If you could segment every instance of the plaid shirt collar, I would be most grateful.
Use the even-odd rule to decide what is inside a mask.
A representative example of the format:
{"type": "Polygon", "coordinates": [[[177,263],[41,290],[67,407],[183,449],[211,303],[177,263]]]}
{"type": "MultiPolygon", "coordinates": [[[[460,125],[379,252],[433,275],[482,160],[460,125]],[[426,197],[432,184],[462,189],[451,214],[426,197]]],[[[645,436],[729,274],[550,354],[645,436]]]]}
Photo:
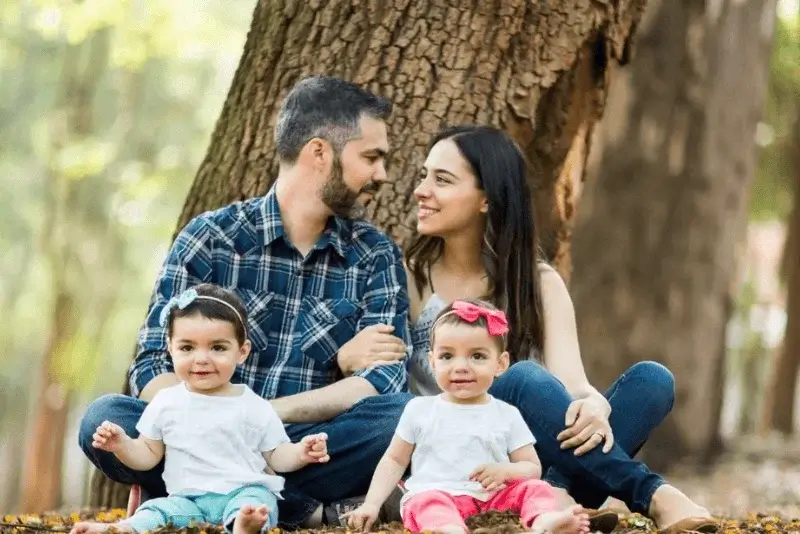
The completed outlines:
{"type": "MultiPolygon", "coordinates": [[[[260,219],[255,221],[255,225],[258,230],[259,245],[263,248],[286,235],[281,216],[275,188],[274,185],[264,198],[260,209],[257,213],[260,219]]],[[[352,237],[352,224],[350,220],[337,216],[332,215],[328,220],[323,234],[314,249],[323,250],[330,245],[342,258],[346,257],[352,237]]]]}

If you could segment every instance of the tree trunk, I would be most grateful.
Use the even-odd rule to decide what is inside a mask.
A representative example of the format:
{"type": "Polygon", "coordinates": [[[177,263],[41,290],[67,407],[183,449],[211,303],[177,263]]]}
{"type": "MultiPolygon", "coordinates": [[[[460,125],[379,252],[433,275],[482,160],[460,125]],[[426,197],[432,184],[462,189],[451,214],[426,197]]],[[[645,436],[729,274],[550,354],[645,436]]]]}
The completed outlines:
{"type": "Polygon", "coordinates": [[[797,379],[800,371],[800,102],[797,103],[794,139],[794,158],[795,191],[793,208],[789,220],[783,256],[783,274],[786,281],[787,301],[786,309],[787,317],[784,340],[773,370],[765,401],[766,428],[786,434],[792,434],[794,427],[797,379]]]}
{"type": "Polygon", "coordinates": [[[588,183],[575,232],[574,248],[575,276],[572,291],[576,304],[580,339],[589,376],[599,386],[607,386],[627,367],[643,359],[664,362],[676,377],[676,400],[673,412],[648,445],[657,455],[646,455],[657,469],[678,458],[691,456],[698,461],[709,460],[719,439],[718,427],[722,397],[725,328],[730,312],[737,245],[744,236],[748,196],[756,165],[755,131],[765,100],[776,5],[774,0],[654,0],[649,3],[638,32],[637,58],[610,94],[595,178],[588,183]]]}
{"type": "Polygon", "coordinates": [[[388,128],[393,151],[388,172],[396,179],[391,187],[385,188],[370,208],[370,218],[402,244],[409,238],[414,222],[412,195],[416,173],[425,158],[424,148],[431,135],[445,124],[472,122],[492,124],[507,129],[520,144],[534,166],[533,194],[545,252],[567,278],[570,272],[569,243],[573,218],[593,126],[602,114],[609,79],[607,65],[626,61],[630,39],[646,0],[574,0],[470,2],[432,2],[428,0],[401,0],[397,2],[321,0],[304,4],[282,0],[258,0],[245,49],[206,156],[198,172],[178,224],[178,230],[199,213],[234,201],[264,194],[277,176],[278,162],[274,156],[273,131],[276,111],[289,89],[302,77],[318,72],[344,77],[391,98],[396,106],[388,128]]]}
{"type": "Polygon", "coordinates": [[[21,511],[25,513],[39,513],[56,509],[61,503],[61,479],[64,439],[66,432],[70,393],[55,378],[52,371],[53,363],[60,357],[60,353],[73,335],[76,312],[72,298],[64,292],[59,292],[55,297],[54,314],[51,332],[41,369],[36,406],[33,417],[33,429],[25,457],[21,482],[21,511]]]}

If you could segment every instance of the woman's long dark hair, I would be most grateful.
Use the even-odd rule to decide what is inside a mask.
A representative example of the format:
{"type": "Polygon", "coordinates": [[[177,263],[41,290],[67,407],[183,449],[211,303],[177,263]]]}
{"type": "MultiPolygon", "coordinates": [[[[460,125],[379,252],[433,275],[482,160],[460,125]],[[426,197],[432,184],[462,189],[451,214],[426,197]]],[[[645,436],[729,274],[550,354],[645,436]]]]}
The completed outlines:
{"type": "MultiPolygon", "coordinates": [[[[488,204],[487,221],[482,248],[482,262],[488,277],[488,295],[481,296],[507,312],[510,327],[508,346],[512,362],[534,358],[541,360],[544,346],[544,330],[538,264],[542,260],[537,240],[525,159],[517,144],[504,132],[493,127],[465,125],[447,128],[435,135],[429,144],[428,151],[441,140],[449,139],[453,141],[476,175],[479,188],[485,193],[488,204]]],[[[444,238],[415,234],[404,255],[420,297],[429,282],[428,275],[431,267],[441,256],[444,246],[444,238]]]]}

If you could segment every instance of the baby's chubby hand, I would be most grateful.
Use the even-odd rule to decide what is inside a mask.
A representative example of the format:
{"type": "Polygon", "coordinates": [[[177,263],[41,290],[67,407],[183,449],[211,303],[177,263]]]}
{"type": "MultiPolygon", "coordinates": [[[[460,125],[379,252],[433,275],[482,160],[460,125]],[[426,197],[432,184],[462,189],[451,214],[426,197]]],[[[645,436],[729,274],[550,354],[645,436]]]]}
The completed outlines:
{"type": "Polygon", "coordinates": [[[304,436],[300,442],[302,446],[302,453],[304,461],[311,463],[324,463],[330,460],[327,449],[327,434],[323,433],[304,436]]]}
{"type": "Polygon", "coordinates": [[[109,452],[118,452],[129,438],[122,427],[108,421],[104,421],[96,430],[93,436],[92,447],[109,452]]]}

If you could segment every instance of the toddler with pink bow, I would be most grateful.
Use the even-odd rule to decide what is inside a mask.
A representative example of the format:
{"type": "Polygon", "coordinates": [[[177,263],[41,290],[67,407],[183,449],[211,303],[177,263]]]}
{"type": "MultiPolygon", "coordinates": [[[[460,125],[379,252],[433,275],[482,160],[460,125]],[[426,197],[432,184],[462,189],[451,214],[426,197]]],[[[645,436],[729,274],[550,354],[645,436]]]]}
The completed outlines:
{"type": "Polygon", "coordinates": [[[346,515],[350,528],[369,530],[376,521],[380,508],[411,465],[411,475],[405,483],[406,492],[401,501],[401,514],[405,527],[413,532],[432,531],[450,533],[467,533],[465,518],[489,510],[517,512],[526,527],[535,532],[558,534],[586,534],[589,530],[588,516],[579,506],[560,511],[552,486],[541,480],[541,465],[534,447],[535,439],[516,407],[492,397],[488,392],[495,378],[509,367],[509,357],[505,344],[508,326],[505,314],[489,303],[476,300],[457,300],[441,312],[431,327],[430,363],[442,394],[414,398],[407,404],[390,445],[377,467],[364,503],[346,515]]]}

